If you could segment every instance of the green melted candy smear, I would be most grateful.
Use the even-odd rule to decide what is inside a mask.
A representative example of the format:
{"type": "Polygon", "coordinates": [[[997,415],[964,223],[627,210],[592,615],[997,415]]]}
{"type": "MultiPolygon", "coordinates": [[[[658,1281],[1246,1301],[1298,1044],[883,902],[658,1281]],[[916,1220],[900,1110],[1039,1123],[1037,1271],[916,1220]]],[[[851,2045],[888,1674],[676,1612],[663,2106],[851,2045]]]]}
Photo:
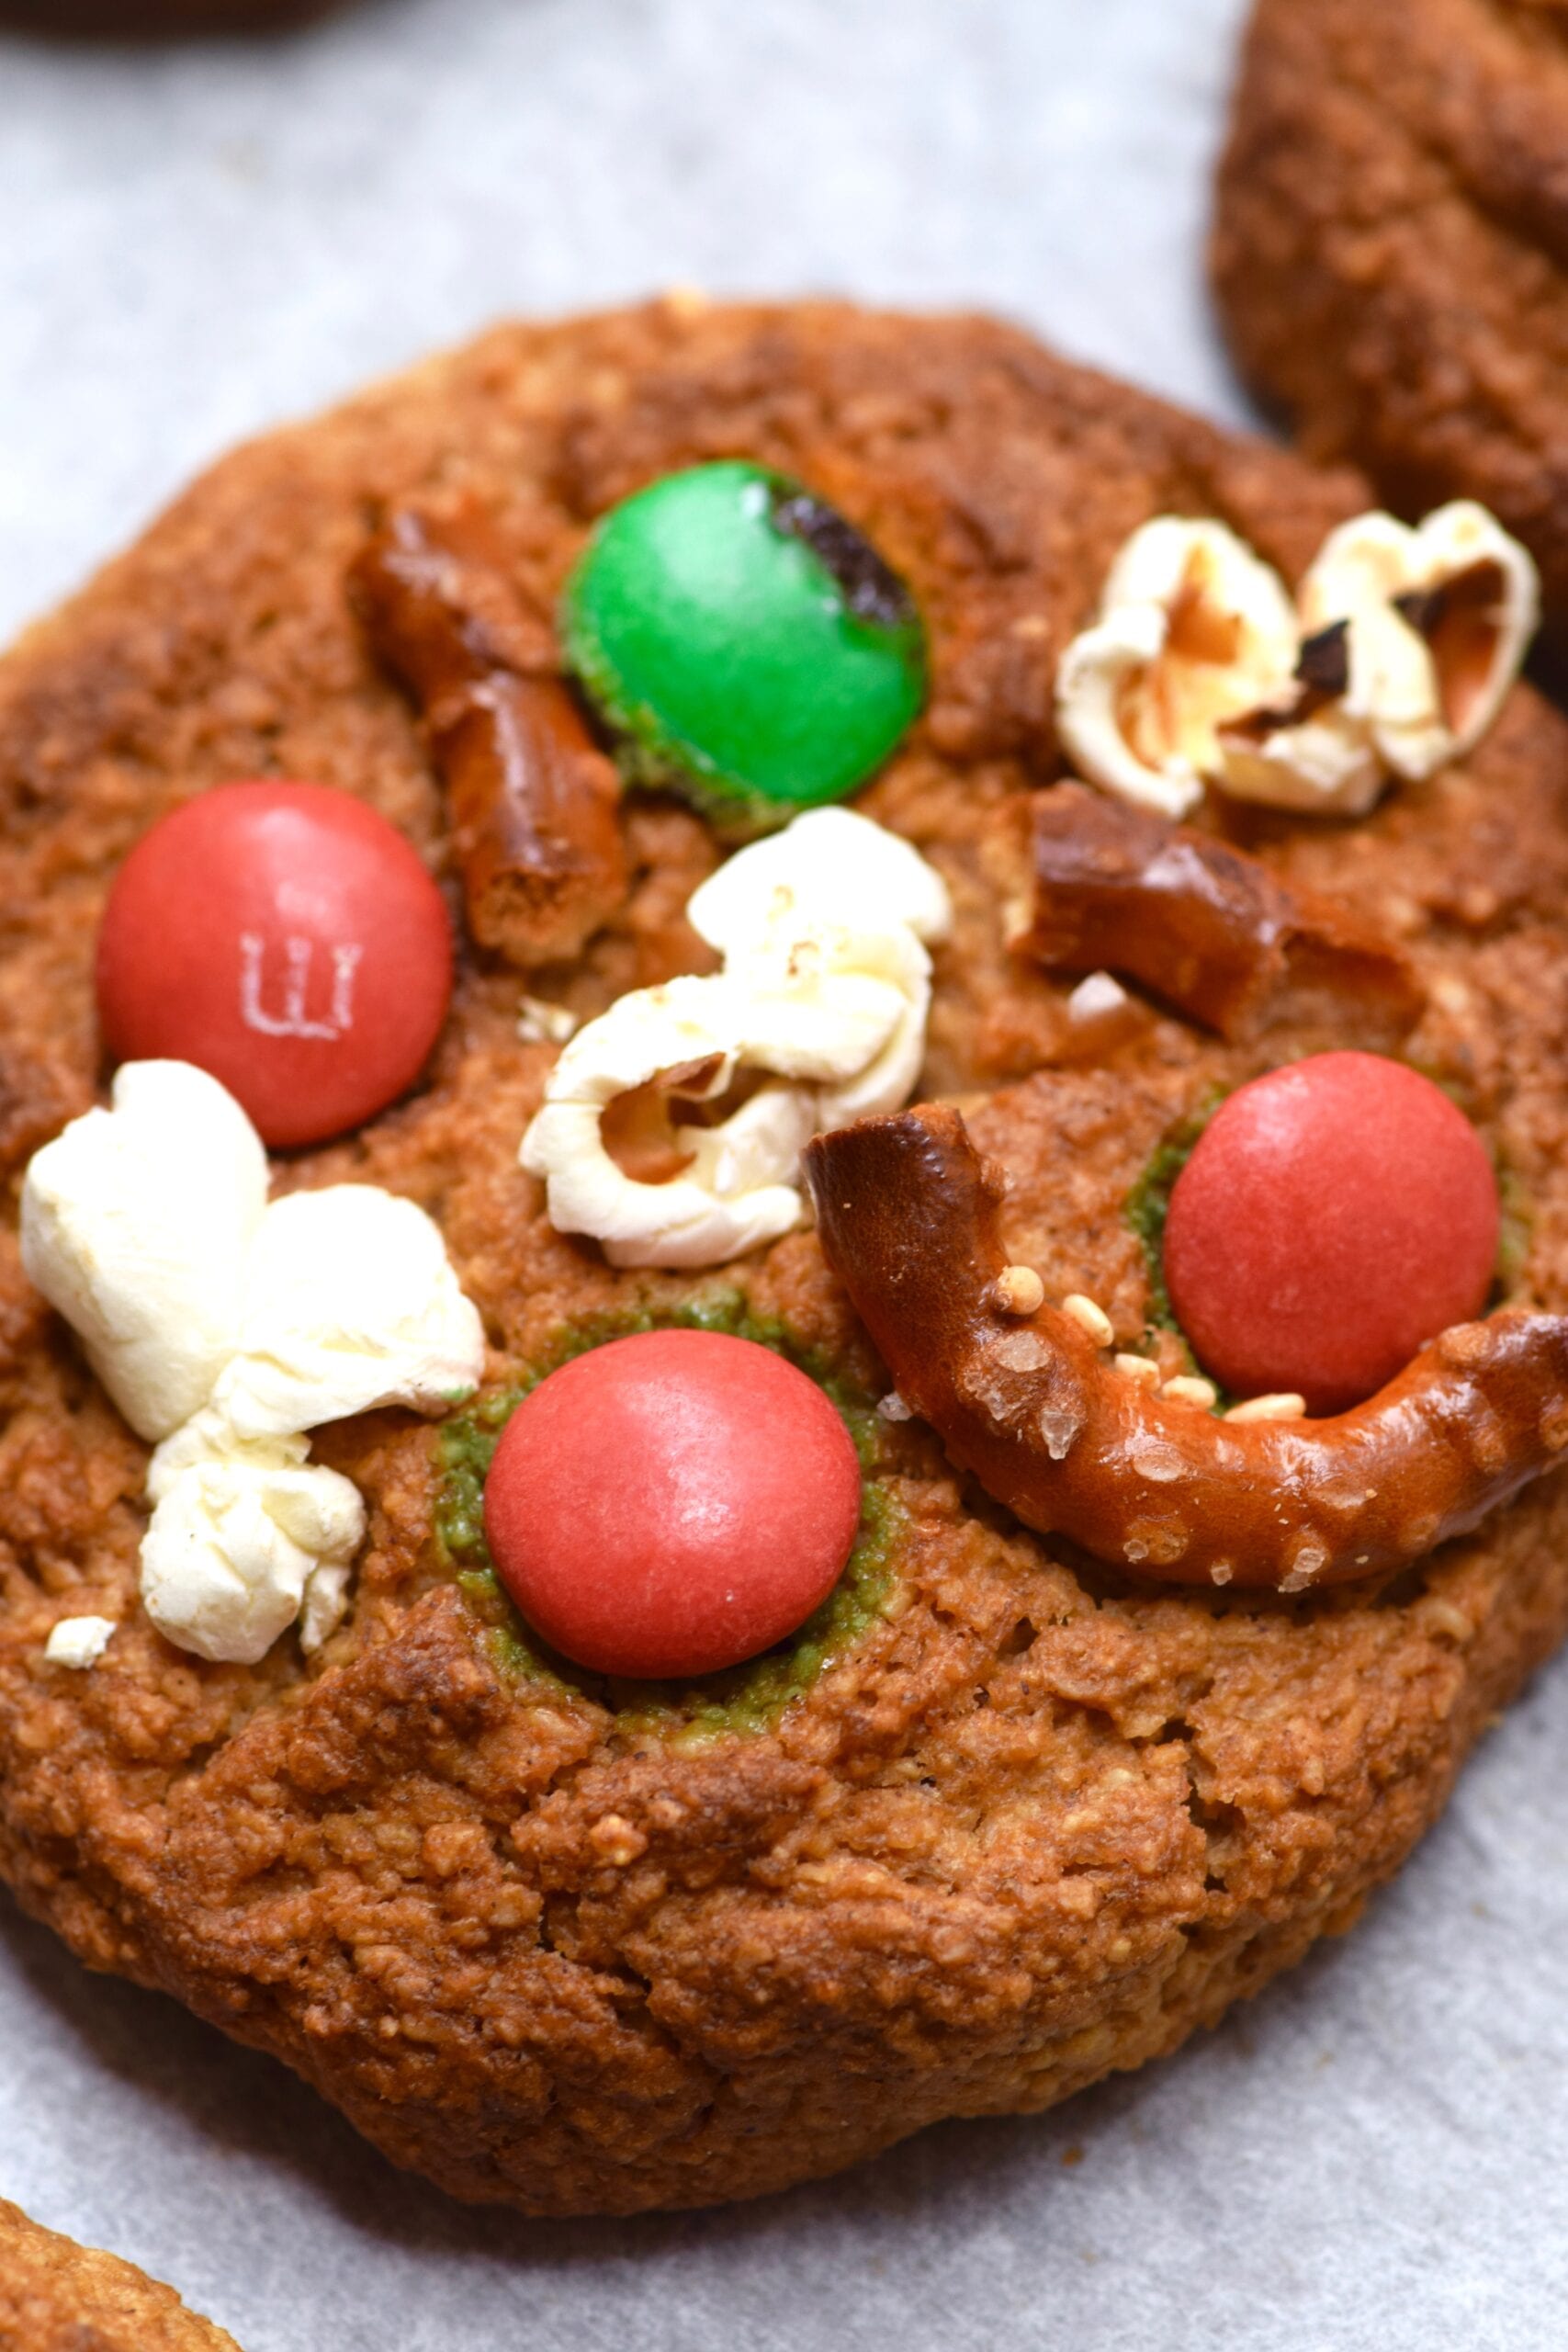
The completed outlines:
{"type": "Polygon", "coordinates": [[[788,1643],[729,1670],[682,1685],[617,1681],[584,1672],[550,1652],[525,1623],[496,1576],[484,1532],[484,1481],[506,1422],[525,1396],[558,1366],[608,1341],[660,1328],[710,1330],[753,1340],[786,1357],[818,1384],[843,1417],[866,1475],[875,1466],[879,1426],[870,1403],[829,1374],[818,1358],[792,1345],[782,1323],[751,1316],[739,1294],[725,1290],[682,1308],[592,1317],[566,1328],[514,1386],[491,1394],[441,1428],[436,1533],[470,1609],[488,1625],[497,1659],[511,1675],[561,1690],[583,1693],[612,1708],[624,1726],[686,1738],[767,1731],[792,1702],[805,1694],[827,1667],[850,1651],[884,1612],[894,1589],[894,1560],[903,1514],[889,1495],[866,1476],[859,1539],[837,1587],[788,1643]]]}
{"type": "Polygon", "coordinates": [[[920,618],[906,587],[843,515],[790,480],[749,462],[728,460],[671,475],[623,502],[599,522],[567,585],[561,620],[567,659],[599,712],[622,741],[621,764],[630,782],[681,789],[716,818],[764,825],[850,794],[886,759],[919,712],[926,690],[926,644],[920,618]]]}
{"type": "Polygon", "coordinates": [[[1208,1124],[1225,1098],[1226,1090],[1217,1086],[1208,1091],[1193,1110],[1163,1137],[1139,1176],[1126,1203],[1125,1216],[1144,1251],[1148,1289],[1147,1323],[1167,1329],[1185,1339],[1172,1309],[1164,1274],[1163,1244],[1172,1190],[1208,1124]]]}
{"type": "Polygon", "coordinates": [[[1520,1296],[1533,1242],[1534,1213],[1532,1200],[1516,1171],[1502,1166],[1497,1170],[1501,1215],[1498,1264],[1490,1306],[1502,1304],[1520,1296]]]}

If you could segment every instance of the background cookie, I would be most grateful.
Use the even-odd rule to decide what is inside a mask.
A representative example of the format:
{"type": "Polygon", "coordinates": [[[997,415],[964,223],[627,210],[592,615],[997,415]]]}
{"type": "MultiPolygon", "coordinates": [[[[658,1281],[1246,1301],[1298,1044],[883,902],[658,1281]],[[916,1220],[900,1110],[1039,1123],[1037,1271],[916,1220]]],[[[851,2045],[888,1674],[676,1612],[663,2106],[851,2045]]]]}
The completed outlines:
{"type": "Polygon", "coordinates": [[[0,23],[62,36],[93,36],[113,38],[176,37],[209,32],[243,32],[288,28],[321,17],[342,0],[0,0],[0,23]]]}
{"type": "Polygon", "coordinates": [[[15,2206],[0,2199],[0,2340],[10,2352],[236,2352],[231,2335],[187,2308],[176,2293],[111,2254],[85,2248],[34,2223],[15,2206]]]}
{"type": "Polygon", "coordinates": [[[1530,546],[1542,569],[1549,605],[1568,604],[1568,249],[1560,184],[1568,124],[1568,18],[1558,6],[1522,0],[1260,0],[1246,40],[1212,248],[1214,282],[1235,355],[1258,390],[1287,412],[1310,455],[1361,462],[1392,503],[1413,514],[1461,494],[1486,503],[1530,546]]]}
{"type": "MultiPolygon", "coordinates": [[[[1550,1483],[1429,1567],[1375,1596],[1240,1606],[1137,1590],[1069,1563],[966,1499],[921,1431],[886,1426],[876,1465],[908,1529],[893,1609],[779,1721],[682,1744],[593,1694],[517,1682],[434,1544],[441,1468],[428,1432],[389,1415],[334,1431],[329,1449],[373,1506],[353,1619],[310,1668],[284,1643],[257,1668],[206,1668],[156,1642],[133,1600],[144,1460],[20,1280],[7,1238],[0,1527],[14,1569],[0,1618],[0,1867],[87,1961],[165,1987],[240,2038],[284,2057],[392,2154],[462,2195],[559,2212],[713,2201],[832,2169],[940,2115],[1031,2109],[1166,2049],[1351,1917],[1439,1807],[1461,1754],[1568,1616],[1564,1499],[1550,1483]],[[85,1677],[43,1666],[48,1626],[87,1607],[123,1621],[109,1654],[85,1677]]],[[[389,504],[434,492],[479,495],[506,529],[521,579],[550,605],[593,515],[659,472],[740,450],[803,475],[872,534],[913,589],[934,635],[928,716],[862,804],[941,864],[959,903],[959,944],[939,964],[930,1082],[997,1096],[975,1129],[1019,1170],[1015,1230],[1058,1288],[1073,1274],[1122,1318],[1142,1317],[1144,1272],[1116,1205],[1192,1091],[1247,1064],[1168,1023],[1131,1080],[1035,1071],[1054,1026],[1052,990],[1002,956],[979,844],[987,813],[1058,770],[1050,711],[1055,664],[1130,529],[1162,508],[1224,516],[1293,578],[1362,488],[1217,434],[987,323],[673,305],[547,329],[512,329],[220,466],[74,605],[28,636],[0,678],[6,902],[19,913],[0,971],[7,1172],[91,1095],[91,939],[107,883],[134,837],[190,786],[271,768],[364,792],[440,860],[438,798],[405,704],[371,664],[344,594],[344,571],[389,504]]],[[[1427,1049],[1540,1203],[1532,1289],[1561,1305],[1564,1102],[1539,1041],[1562,1021],[1565,828],[1562,722],[1523,692],[1476,760],[1350,831],[1258,830],[1281,863],[1377,913],[1448,978],[1427,1049]]],[[[348,1145],[293,1165],[302,1182],[360,1172],[429,1206],[506,1363],[526,1363],[565,1319],[626,1299],[626,1287],[547,1230],[514,1156],[549,1053],[518,1045],[515,978],[469,959],[430,1089],[348,1145]]],[[[631,832],[640,877],[626,915],[562,981],[582,1011],[690,957],[678,910],[714,848],[688,812],[649,800],[631,832]]],[[[808,1236],[795,1236],[728,1278],[874,1396],[879,1375],[808,1236]]],[[[691,1287],[662,1277],[637,1294],[668,1313],[691,1287]]]]}

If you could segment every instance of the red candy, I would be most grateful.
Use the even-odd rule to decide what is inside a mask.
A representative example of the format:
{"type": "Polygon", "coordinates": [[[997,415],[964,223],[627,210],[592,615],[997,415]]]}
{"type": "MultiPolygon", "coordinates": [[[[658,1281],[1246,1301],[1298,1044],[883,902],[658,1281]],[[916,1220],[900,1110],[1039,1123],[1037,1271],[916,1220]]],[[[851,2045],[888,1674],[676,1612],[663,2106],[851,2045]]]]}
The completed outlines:
{"type": "Polygon", "coordinates": [[[1375,1393],[1438,1332],[1483,1309],[1498,1252],[1500,1213],[1495,1173],[1475,1130],[1436,1085],[1404,1066],[1364,1052],[1331,1052],[1278,1069],[1237,1090],[1210,1122],[1172,1191],[1164,1244],[1165,1277],[1174,1310],[1202,1366],[1238,1396],[1300,1392],[1313,1414],[1335,1413],[1375,1393]]]}
{"type": "Polygon", "coordinates": [[[808,1377],[760,1344],[718,1334],[672,1329],[604,1344],[550,1374],[514,1412],[499,1444],[485,1488],[486,1533],[500,1577],[525,1617],[562,1655],[592,1670],[631,1678],[688,1677],[719,1670],[759,1654],[797,1628],[835,1586],[857,1538],[862,1484],[854,1447],[835,1408],[808,1377]]]}
{"type": "Polygon", "coordinates": [[[130,853],[110,893],[99,936],[96,978],[102,1035],[113,1059],[176,1058],[200,1066],[229,1087],[271,1147],[311,1144],[356,1126],[397,1098],[414,1081],[439,1035],[452,992],[452,939],[444,900],[412,848],[385,819],[347,794],[302,783],[243,782],[204,792],[161,820],[130,853]]]}

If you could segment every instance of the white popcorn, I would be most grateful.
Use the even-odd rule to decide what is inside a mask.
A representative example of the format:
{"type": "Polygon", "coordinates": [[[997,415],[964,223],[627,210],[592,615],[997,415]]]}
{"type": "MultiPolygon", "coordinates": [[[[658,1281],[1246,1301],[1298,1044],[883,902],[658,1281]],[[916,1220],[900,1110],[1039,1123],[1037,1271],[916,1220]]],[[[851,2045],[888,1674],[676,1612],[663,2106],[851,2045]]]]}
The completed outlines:
{"type": "Polygon", "coordinates": [[[31,1158],[22,1188],[21,1248],[28,1276],[79,1334],[89,1362],[132,1428],[145,1439],[161,1439],[203,1405],[238,1339],[247,1254],[266,1207],[266,1153],[244,1113],[218,1080],[185,1063],[160,1061],[126,1065],[114,1079],[112,1110],[91,1110],[31,1158]]]}
{"type": "Polygon", "coordinates": [[[58,1621],[48,1637],[44,1655],[49,1663],[74,1670],[87,1670],[98,1662],[117,1628],[116,1621],[90,1614],[58,1621]]]}
{"type": "MultiPolygon", "coordinates": [[[[220,1430],[213,1429],[214,1449],[179,1466],[156,1455],[149,1487],[157,1502],[141,1547],[141,1593],[151,1622],[172,1642],[208,1659],[255,1664],[304,1610],[306,1646],[317,1646],[342,1616],[349,1566],[365,1535],[364,1502],[350,1479],[307,1461],[308,1442],[302,1436],[276,1439],[266,1447],[221,1448],[220,1430]]],[[[184,1431],[170,1445],[181,1447],[184,1431]]]]}
{"type": "Polygon", "coordinates": [[[1374,806],[1385,788],[1388,773],[1367,730],[1337,704],[1308,718],[1268,729],[1252,741],[1234,734],[1225,745],[1223,766],[1213,781],[1231,798],[1308,813],[1346,816],[1363,815],[1374,806]]]}
{"type": "MultiPolygon", "coordinates": [[[[795,1086],[764,1085],[725,1123],[680,1130],[689,1165],[669,1182],[650,1184],[626,1174],[606,1148],[601,1122],[610,1102],[668,1071],[690,1071],[680,1089],[687,1101],[713,1100],[728,1091],[742,1063],[744,998],[721,978],[683,978],[624,997],[572,1040],[551,1074],[544,1104],[530,1125],[521,1152],[524,1166],[546,1181],[550,1220],[560,1231],[593,1234],[612,1264],[694,1268],[736,1257],[792,1229],[802,1215],[802,1199],[791,1182],[800,1150],[813,1131],[811,1100],[795,1086]]],[[[878,1038],[885,1042],[897,1017],[889,1008],[878,1038]]]]}
{"type": "Polygon", "coordinates": [[[1298,645],[1297,618],[1283,582],[1233,533],[1220,523],[1166,516],[1145,525],[1124,545],[1105,583],[1098,622],[1068,645],[1058,668],[1057,725],[1065,747],[1086,777],[1120,797],[1174,819],[1187,814],[1201,797],[1205,779],[1224,766],[1220,732],[1260,707],[1291,697],[1298,645]]]}
{"type": "Polygon", "coordinates": [[[724,863],[693,893],[686,917],[702,938],[728,956],[743,953],[769,928],[793,920],[795,909],[848,923],[906,926],[928,944],[949,934],[953,910],[943,880],[911,844],[872,820],[842,808],[829,808],[803,814],[784,830],[742,850],[724,863]]]}
{"type": "Polygon", "coordinates": [[[389,1404],[435,1412],[472,1393],[483,1372],[485,1338],[477,1310],[459,1287],[438,1227],[415,1204],[373,1186],[346,1185],[286,1195],[269,1205],[249,1255],[239,1346],[214,1386],[214,1402],[242,1438],[298,1431],[389,1404]]]}
{"type": "Polygon", "coordinates": [[[152,1518],[141,1545],[141,1592],[150,1618],[170,1641],[206,1657],[254,1663],[297,1617],[306,1648],[318,1646],[344,1614],[353,1558],[365,1535],[365,1508],[351,1480],[310,1462],[309,1429],[382,1405],[434,1412],[471,1393],[483,1373],[484,1338],[479,1314],[459,1288],[438,1228],[417,1205],[369,1185],[288,1195],[268,1206],[266,1154],[241,1108],[215,1080],[182,1063],[126,1066],[115,1080],[113,1112],[92,1111],[34,1157],[24,1182],[24,1251],[29,1274],[76,1330],[106,1385],[140,1434],[161,1440],[148,1470],[152,1518]]]}
{"type": "Polygon", "coordinates": [[[717,1263],[777,1238],[801,1222],[805,1207],[796,1182],[799,1154],[813,1133],[907,1101],[923,1059],[931,966],[923,941],[945,934],[952,914],[942,880],[908,843],[845,810],[817,811],[739,854],[694,893],[687,913],[699,933],[726,956],[724,972],[629,993],[575,1035],[558,1060],[521,1150],[523,1165],[547,1182],[548,1214],[558,1229],[598,1238],[613,1265],[687,1268],[717,1263]],[[719,1101],[748,1072],[766,1079],[724,1122],[671,1130],[685,1164],[665,1182],[646,1182],[626,1173],[604,1144],[603,1115],[615,1100],[659,1080],[673,1104],[719,1101]]]}
{"type": "Polygon", "coordinates": [[[1310,633],[1345,616],[1349,619],[1350,680],[1344,705],[1348,717],[1363,722],[1386,766],[1400,776],[1419,782],[1474,746],[1492,727],[1528,653],[1540,616],[1539,579],[1533,560],[1483,506],[1458,501],[1436,511],[1413,530],[1381,512],[1359,517],[1332,534],[1302,584],[1303,624],[1310,633]],[[1450,600],[1450,616],[1435,617],[1430,639],[1394,601],[1427,596],[1450,600]],[[1456,608],[1461,583],[1470,586],[1463,616],[1456,608]]]}
{"type": "Polygon", "coordinates": [[[1414,530],[1382,512],[1360,515],[1332,533],[1304,579],[1293,611],[1282,582],[1221,525],[1162,517],[1134,533],[1111,571],[1097,623],[1066,649],[1057,675],[1057,719],[1064,744],[1084,775],[1107,790],[1176,818],[1188,813],[1208,783],[1233,797],[1318,813],[1362,814],[1375,803],[1391,775],[1418,782],[1475,746],[1496,718],[1539,623],[1540,588],[1532,560],[1483,507],[1463,501],[1438,510],[1414,530]],[[1297,667],[1304,648],[1337,634],[1315,650],[1333,684],[1315,683],[1297,667]]]}

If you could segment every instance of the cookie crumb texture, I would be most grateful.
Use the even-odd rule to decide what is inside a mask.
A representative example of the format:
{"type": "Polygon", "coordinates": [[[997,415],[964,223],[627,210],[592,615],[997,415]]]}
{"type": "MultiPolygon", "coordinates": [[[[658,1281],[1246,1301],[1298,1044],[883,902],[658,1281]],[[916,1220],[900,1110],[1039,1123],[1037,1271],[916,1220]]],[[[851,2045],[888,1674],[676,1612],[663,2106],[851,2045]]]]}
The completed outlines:
{"type": "Polygon", "coordinates": [[[1542,0],[1260,0],[1247,37],[1212,248],[1214,279],[1235,352],[1259,391],[1289,413],[1310,456],[1361,463],[1391,503],[1413,515],[1456,495],[1479,499],[1533,550],[1551,608],[1568,606],[1568,441],[1562,431],[1562,385],[1568,367],[1568,241],[1561,184],[1568,137],[1568,13],[1542,0]]]}
{"type": "MultiPolygon", "coordinates": [[[[1469,1539],[1382,1589],[1285,1601],[1142,1589],[1030,1535],[955,1480],[922,1423],[874,1417],[869,1476],[897,1531],[881,1608],[775,1719],[740,1725],[616,1709],[614,1690],[545,1673],[470,1592],[439,1541],[440,1435],[390,1412],[323,1431],[317,1451],[365,1493],[372,1527],[348,1623],[310,1662],[286,1639],[258,1667],[209,1666],[158,1643],[135,1594],[145,1459],[22,1278],[9,1227],[0,1250],[0,1868],[86,1962],[154,1985],[298,2069],[388,2153],[463,2197],[557,2214],[718,2202],[833,2171],[941,2116],[1031,2109],[1168,2050],[1353,1916],[1439,1809],[1461,1757],[1568,1619],[1568,1494],[1549,1479],[1469,1539]],[[121,1627],[92,1673],[69,1677],[42,1656],[52,1623],[91,1611],[121,1627]]],[[[1100,1305],[1122,1350],[1142,1337],[1148,1273],[1125,1202],[1161,1141],[1221,1090],[1301,1052],[1359,1045],[1355,1009],[1297,1006],[1261,1040],[1230,1046],[1155,1014],[1098,1065],[1077,1059],[1068,994],[1000,944],[1006,884],[990,861],[1025,791],[1061,771],[1051,728],[1055,668],[1131,529],[1161,511],[1221,515],[1293,580],[1366,487],[1214,433],[980,320],[660,306],[544,329],[513,328],[225,462],[0,670],[0,1160],[13,1193],[28,1154],[92,1098],[92,936],[109,881],[131,844],[183,792],[234,775],[301,775],[367,796],[454,880],[436,789],[405,701],[368,658],[344,583],[368,531],[411,499],[478,496],[496,515],[526,592],[549,612],[596,516],[660,473],[739,451],[807,482],[863,530],[915,593],[932,638],[929,708],[858,806],[916,843],[953,893],[954,933],[937,952],[925,1092],[964,1094],[976,1143],[1009,1166],[1008,1258],[1100,1305]]],[[[1533,1212],[1523,1295],[1560,1310],[1568,1270],[1568,1102],[1556,1043],[1567,1021],[1568,730],[1522,690],[1481,752],[1350,829],[1237,817],[1278,869],[1339,896],[1420,959],[1430,1004],[1410,1052],[1461,1101],[1533,1212]]],[[[487,1325],[502,1388],[587,1319],[688,1314],[706,1278],[613,1272],[551,1228],[515,1155],[556,1049],[517,1036],[518,977],[469,950],[425,1089],[347,1142],[289,1163],[289,1181],[382,1182],[430,1210],[487,1325]]],[[[634,796],[626,814],[634,885],[622,915],[543,990],[577,1018],[703,958],[682,910],[716,854],[700,819],[671,801],[634,796]]],[[[868,1399],[889,1386],[807,1232],[710,1278],[868,1399]]]]}
{"type": "Polygon", "coordinates": [[[238,2352],[228,2333],[189,2310],[176,2293],[113,2255],[87,2249],[39,2225],[14,2206],[0,2199],[0,2341],[9,2352],[238,2352]]]}

